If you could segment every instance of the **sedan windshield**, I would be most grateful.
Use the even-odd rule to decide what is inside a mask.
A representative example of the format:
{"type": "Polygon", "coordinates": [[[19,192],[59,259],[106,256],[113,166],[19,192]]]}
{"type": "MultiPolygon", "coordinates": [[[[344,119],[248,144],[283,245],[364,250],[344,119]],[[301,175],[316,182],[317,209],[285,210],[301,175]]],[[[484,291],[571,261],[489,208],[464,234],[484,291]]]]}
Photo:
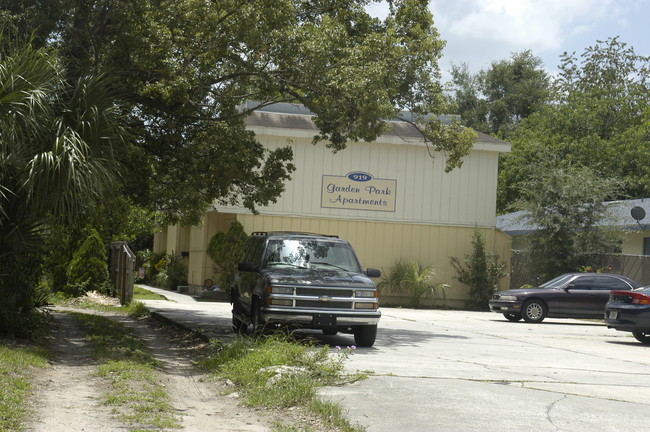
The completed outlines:
{"type": "Polygon", "coordinates": [[[270,240],[265,251],[263,267],[275,267],[286,266],[296,268],[305,268],[336,269],[360,273],[361,269],[352,249],[349,244],[340,242],[292,239],[286,239],[282,240],[270,240]]]}
{"type": "Polygon", "coordinates": [[[570,274],[566,274],[557,277],[540,285],[540,288],[555,289],[559,288],[567,284],[567,283],[575,276],[570,274]]]}

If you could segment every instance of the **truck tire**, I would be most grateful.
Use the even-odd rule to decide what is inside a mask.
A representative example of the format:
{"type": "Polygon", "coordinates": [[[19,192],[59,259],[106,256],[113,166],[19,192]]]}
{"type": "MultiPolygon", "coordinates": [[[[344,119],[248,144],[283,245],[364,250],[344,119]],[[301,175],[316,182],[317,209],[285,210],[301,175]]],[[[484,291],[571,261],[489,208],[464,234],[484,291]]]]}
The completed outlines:
{"type": "Polygon", "coordinates": [[[367,326],[362,326],[358,327],[354,330],[354,334],[355,344],[359,347],[372,347],[375,341],[377,332],[377,325],[369,325],[367,326]]]}
{"type": "Polygon", "coordinates": [[[236,334],[245,334],[248,326],[247,324],[243,322],[236,318],[234,314],[233,315],[232,320],[233,332],[236,334]]]}

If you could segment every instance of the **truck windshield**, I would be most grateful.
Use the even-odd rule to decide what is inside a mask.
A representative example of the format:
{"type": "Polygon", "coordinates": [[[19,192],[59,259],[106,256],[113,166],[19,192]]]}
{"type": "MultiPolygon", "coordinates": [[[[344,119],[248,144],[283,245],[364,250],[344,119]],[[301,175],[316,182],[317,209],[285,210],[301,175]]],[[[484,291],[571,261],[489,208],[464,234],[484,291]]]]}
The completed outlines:
{"type": "Polygon", "coordinates": [[[322,240],[315,240],[286,239],[282,240],[269,240],[264,256],[263,267],[280,266],[288,266],[302,268],[321,269],[334,268],[357,273],[361,272],[360,266],[350,245],[346,243],[322,240]]]}

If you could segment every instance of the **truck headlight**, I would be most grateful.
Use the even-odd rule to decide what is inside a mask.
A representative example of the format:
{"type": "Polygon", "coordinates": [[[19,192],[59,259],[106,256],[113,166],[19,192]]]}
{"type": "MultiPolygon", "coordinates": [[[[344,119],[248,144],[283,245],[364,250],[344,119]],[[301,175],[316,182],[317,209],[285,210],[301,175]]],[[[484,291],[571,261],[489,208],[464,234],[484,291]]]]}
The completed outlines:
{"type": "Polygon", "coordinates": [[[271,293],[276,294],[278,294],[293,295],[294,291],[294,288],[292,287],[272,286],[271,289],[271,293]]]}
{"type": "Polygon", "coordinates": [[[355,290],[354,295],[358,298],[372,298],[376,297],[376,290],[355,290]]]}

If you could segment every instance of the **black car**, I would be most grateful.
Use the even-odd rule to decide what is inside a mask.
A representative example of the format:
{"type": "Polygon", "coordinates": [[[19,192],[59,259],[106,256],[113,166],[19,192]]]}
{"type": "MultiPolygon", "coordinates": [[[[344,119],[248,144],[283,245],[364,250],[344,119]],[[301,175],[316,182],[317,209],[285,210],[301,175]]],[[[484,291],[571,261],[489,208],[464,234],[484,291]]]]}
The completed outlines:
{"type": "Polygon", "coordinates": [[[259,232],[253,234],[244,245],[242,261],[239,265],[231,291],[233,327],[236,332],[243,332],[251,323],[254,329],[265,327],[294,326],[319,330],[328,335],[334,335],[340,332],[354,334],[355,342],[358,346],[370,347],[374,344],[381,312],[378,307],[378,296],[376,286],[371,277],[380,277],[378,269],[367,269],[364,273],[350,243],[335,236],[290,232],[259,232]]]}
{"type": "Polygon", "coordinates": [[[558,318],[602,318],[605,307],[612,290],[629,291],[641,287],[639,283],[624,276],[606,273],[568,273],[557,277],[537,287],[510,290],[496,293],[489,302],[490,311],[501,313],[510,321],[518,321],[522,319],[530,323],[538,323],[543,321],[545,317],[558,318]]]}
{"type": "Polygon", "coordinates": [[[613,291],[610,295],[609,301],[606,305],[605,312],[605,322],[608,327],[621,331],[632,332],[633,336],[639,341],[644,344],[650,344],[650,286],[633,291],[613,291]]]}

